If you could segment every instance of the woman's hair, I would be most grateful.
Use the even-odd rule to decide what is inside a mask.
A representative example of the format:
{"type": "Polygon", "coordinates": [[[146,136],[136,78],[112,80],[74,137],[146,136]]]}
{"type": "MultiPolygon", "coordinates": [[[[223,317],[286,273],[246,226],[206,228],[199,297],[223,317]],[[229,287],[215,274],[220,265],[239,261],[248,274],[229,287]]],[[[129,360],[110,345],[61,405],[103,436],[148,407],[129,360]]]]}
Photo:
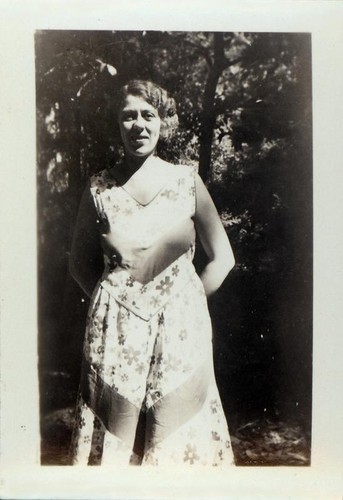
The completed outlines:
{"type": "Polygon", "coordinates": [[[168,140],[171,139],[178,126],[178,118],[175,101],[173,98],[169,97],[167,91],[158,85],[148,80],[131,80],[120,89],[116,105],[116,114],[118,117],[118,113],[126,97],[130,95],[143,98],[148,103],[154,107],[158,112],[161,122],[160,139],[168,140]]]}

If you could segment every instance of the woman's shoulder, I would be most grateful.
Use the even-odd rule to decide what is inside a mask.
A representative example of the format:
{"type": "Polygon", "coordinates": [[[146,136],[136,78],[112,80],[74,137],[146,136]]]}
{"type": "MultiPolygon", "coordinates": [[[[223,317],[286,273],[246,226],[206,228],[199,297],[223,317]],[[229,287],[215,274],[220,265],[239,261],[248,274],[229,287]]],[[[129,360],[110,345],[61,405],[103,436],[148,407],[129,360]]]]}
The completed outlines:
{"type": "Polygon", "coordinates": [[[193,165],[191,162],[187,163],[173,163],[160,159],[158,160],[161,162],[161,166],[173,173],[177,176],[179,175],[182,176],[194,176],[194,175],[197,171],[197,166],[193,165]]]}
{"type": "Polygon", "coordinates": [[[110,172],[107,168],[99,171],[95,173],[89,178],[90,190],[97,189],[103,190],[107,188],[112,187],[115,185],[115,181],[110,172]]]}
{"type": "Polygon", "coordinates": [[[179,180],[179,183],[184,183],[188,185],[192,190],[195,183],[198,170],[196,166],[191,163],[184,164],[182,163],[180,164],[175,165],[176,175],[179,180]]]}

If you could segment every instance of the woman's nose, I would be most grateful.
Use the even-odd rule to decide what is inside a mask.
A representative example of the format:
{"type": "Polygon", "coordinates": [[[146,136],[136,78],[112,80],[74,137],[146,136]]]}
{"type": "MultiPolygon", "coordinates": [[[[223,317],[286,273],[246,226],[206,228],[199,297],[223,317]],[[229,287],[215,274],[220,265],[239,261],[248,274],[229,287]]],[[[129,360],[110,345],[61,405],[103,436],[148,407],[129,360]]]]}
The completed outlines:
{"type": "Polygon", "coordinates": [[[140,115],[138,115],[134,123],[134,128],[139,129],[139,130],[144,129],[144,121],[142,116],[140,115]]]}

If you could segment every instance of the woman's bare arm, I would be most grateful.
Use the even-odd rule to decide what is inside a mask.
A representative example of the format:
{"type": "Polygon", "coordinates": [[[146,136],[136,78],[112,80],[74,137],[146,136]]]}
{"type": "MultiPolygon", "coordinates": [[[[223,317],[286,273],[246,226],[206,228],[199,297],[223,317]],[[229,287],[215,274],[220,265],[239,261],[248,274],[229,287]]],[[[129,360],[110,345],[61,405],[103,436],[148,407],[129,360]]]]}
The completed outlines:
{"type": "Polygon", "coordinates": [[[196,228],[199,238],[208,258],[208,262],[200,276],[204,286],[205,292],[208,297],[214,293],[220,286],[231,269],[233,268],[235,261],[231,246],[214,204],[203,182],[200,177],[196,174],[196,205],[195,222],[196,228]]]}
{"type": "Polygon", "coordinates": [[[69,269],[71,274],[86,294],[90,297],[103,271],[104,265],[103,261],[101,243],[97,220],[97,214],[89,186],[85,190],[82,197],[75,226],[70,257],[69,264],[69,269]]]}

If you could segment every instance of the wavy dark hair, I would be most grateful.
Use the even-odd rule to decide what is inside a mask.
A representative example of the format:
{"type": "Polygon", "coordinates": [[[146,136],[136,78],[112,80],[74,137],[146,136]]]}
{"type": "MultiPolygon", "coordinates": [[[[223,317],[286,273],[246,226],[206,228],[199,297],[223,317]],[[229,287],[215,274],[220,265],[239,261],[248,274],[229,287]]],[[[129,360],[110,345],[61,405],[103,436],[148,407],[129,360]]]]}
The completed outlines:
{"type": "Polygon", "coordinates": [[[143,98],[148,103],[154,107],[158,112],[161,122],[160,139],[167,141],[172,138],[178,126],[178,118],[175,100],[168,95],[167,91],[160,86],[151,81],[135,79],[130,81],[121,87],[117,96],[114,113],[115,112],[116,121],[118,121],[118,114],[125,98],[129,95],[143,98]]]}

